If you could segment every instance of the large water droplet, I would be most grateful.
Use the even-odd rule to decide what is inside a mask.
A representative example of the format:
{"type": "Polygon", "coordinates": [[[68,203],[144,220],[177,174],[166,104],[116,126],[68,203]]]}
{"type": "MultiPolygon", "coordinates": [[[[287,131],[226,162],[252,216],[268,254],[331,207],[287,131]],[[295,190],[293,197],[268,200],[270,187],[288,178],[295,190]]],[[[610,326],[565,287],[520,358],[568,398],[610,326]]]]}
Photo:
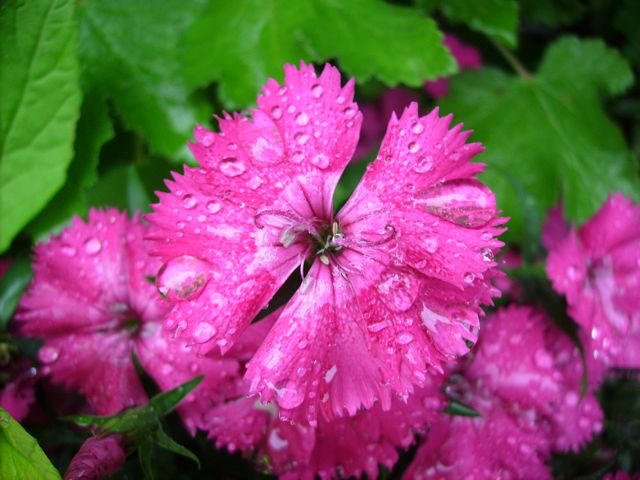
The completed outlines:
{"type": "Polygon", "coordinates": [[[234,177],[238,176],[242,174],[246,171],[246,165],[240,160],[234,157],[226,157],[220,161],[219,166],[220,171],[225,175],[229,177],[234,177]]]}
{"type": "Polygon", "coordinates": [[[417,122],[413,124],[412,129],[413,133],[417,135],[421,134],[424,130],[424,126],[419,122],[417,122]]]}
{"type": "Polygon", "coordinates": [[[59,357],[59,351],[57,348],[49,346],[44,346],[38,351],[38,356],[41,362],[46,364],[50,364],[56,361],[59,357]]]}
{"type": "Polygon", "coordinates": [[[420,149],[421,147],[419,143],[417,142],[410,142],[408,145],[408,149],[410,153],[417,153],[420,149]]]}
{"type": "Polygon", "coordinates": [[[204,343],[208,341],[213,338],[216,333],[215,327],[211,324],[207,322],[201,322],[195,329],[193,334],[194,340],[198,343],[204,343]]]}
{"type": "Polygon", "coordinates": [[[296,117],[296,123],[301,126],[306,126],[309,122],[309,116],[304,112],[300,112],[296,117]]]}
{"type": "Polygon", "coordinates": [[[429,212],[451,222],[465,227],[476,228],[486,224],[495,216],[495,199],[492,193],[487,187],[476,181],[470,180],[456,180],[435,186],[426,192],[423,198],[418,198],[418,202],[424,204],[429,212]]]}
{"type": "Polygon", "coordinates": [[[276,393],[278,398],[278,402],[279,406],[285,409],[292,409],[298,407],[304,400],[305,396],[303,392],[298,385],[293,382],[288,382],[284,387],[276,389],[276,393]]]}
{"type": "Polygon", "coordinates": [[[493,251],[490,248],[486,247],[480,250],[480,251],[482,255],[483,261],[488,262],[492,262],[494,259],[494,255],[493,251]]]}
{"type": "Polygon", "coordinates": [[[221,204],[218,203],[213,201],[211,201],[207,203],[207,209],[210,213],[214,214],[220,211],[222,207],[221,204]]]}
{"type": "Polygon", "coordinates": [[[313,97],[315,98],[319,98],[322,96],[323,92],[323,87],[321,86],[322,85],[316,84],[311,87],[311,92],[313,97]]]}
{"type": "Polygon", "coordinates": [[[159,292],[170,300],[174,301],[192,298],[199,294],[207,283],[209,276],[210,265],[205,261],[188,255],[185,255],[175,258],[164,264],[158,273],[156,281],[159,292]]]}
{"type": "Polygon", "coordinates": [[[426,155],[419,158],[417,162],[413,168],[415,172],[420,173],[426,173],[432,170],[433,166],[433,157],[429,155],[426,155]]]}
{"type": "Polygon", "coordinates": [[[381,274],[380,279],[376,287],[381,297],[390,310],[396,312],[402,312],[407,310],[412,306],[416,299],[418,294],[418,282],[414,276],[397,270],[388,269],[381,274]]]}
{"type": "Polygon", "coordinates": [[[355,110],[351,107],[346,107],[343,112],[346,118],[349,118],[347,119],[354,117],[355,113],[355,110]]]}
{"type": "Polygon", "coordinates": [[[182,200],[182,204],[186,209],[190,209],[194,208],[197,203],[197,200],[195,196],[191,194],[187,194],[183,196],[182,200]]]}
{"type": "Polygon", "coordinates": [[[326,383],[330,383],[334,378],[338,370],[337,365],[334,365],[326,371],[324,376],[324,380],[326,383]]]}
{"type": "Polygon", "coordinates": [[[330,162],[330,157],[322,153],[321,153],[312,157],[310,161],[314,165],[321,169],[325,169],[329,166],[330,162]]]}
{"type": "Polygon", "coordinates": [[[276,105],[271,110],[272,117],[277,120],[281,118],[282,116],[282,108],[276,105]]]}
{"type": "Polygon", "coordinates": [[[275,451],[280,451],[288,446],[288,440],[284,439],[279,436],[279,429],[275,428],[271,430],[268,441],[270,447],[275,451]]]}
{"type": "Polygon", "coordinates": [[[470,284],[474,282],[475,276],[473,273],[469,272],[464,275],[463,279],[465,283],[470,284]]]}
{"type": "Polygon", "coordinates": [[[253,190],[257,190],[264,182],[261,177],[257,176],[255,176],[250,179],[247,183],[249,187],[253,190]]]}
{"type": "Polygon", "coordinates": [[[299,132],[294,135],[294,137],[295,141],[300,145],[305,145],[309,139],[309,135],[299,132]]]}
{"type": "Polygon", "coordinates": [[[98,239],[94,237],[91,237],[85,241],[84,246],[86,253],[90,254],[91,255],[95,255],[101,251],[102,246],[102,242],[98,239]]]}

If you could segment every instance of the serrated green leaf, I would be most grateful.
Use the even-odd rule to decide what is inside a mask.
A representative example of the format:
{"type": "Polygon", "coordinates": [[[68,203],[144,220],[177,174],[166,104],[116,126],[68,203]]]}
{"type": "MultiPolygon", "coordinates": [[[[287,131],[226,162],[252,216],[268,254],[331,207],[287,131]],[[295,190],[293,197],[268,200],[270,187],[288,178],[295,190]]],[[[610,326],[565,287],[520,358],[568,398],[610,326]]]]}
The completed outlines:
{"type": "Polygon", "coordinates": [[[33,274],[29,257],[25,256],[12,258],[11,263],[4,275],[0,280],[0,330],[5,328],[12,316],[22,293],[30,281],[33,274]]]}
{"type": "Polygon", "coordinates": [[[190,459],[196,463],[199,470],[201,466],[200,462],[197,456],[189,450],[175,441],[167,435],[159,424],[156,433],[156,441],[157,445],[167,450],[190,459]]]}
{"type": "Polygon", "coordinates": [[[637,196],[640,191],[636,163],[618,127],[608,118],[601,104],[601,95],[617,93],[629,85],[632,78],[629,67],[616,51],[608,48],[599,40],[581,41],[574,38],[564,38],[552,45],[547,52],[538,74],[532,78],[521,78],[490,69],[465,73],[451,80],[450,94],[442,103],[443,110],[454,113],[456,119],[475,131],[474,140],[484,143],[487,149],[479,159],[489,165],[481,178],[496,192],[499,206],[510,219],[506,240],[517,240],[522,245],[539,243],[540,227],[548,209],[562,199],[567,217],[577,223],[583,222],[597,210],[610,192],[620,191],[637,196]]]}
{"type": "Polygon", "coordinates": [[[436,0],[426,1],[418,1],[424,9],[433,10],[437,6],[448,19],[455,23],[464,23],[472,29],[495,39],[512,48],[517,45],[518,12],[518,4],[516,0],[436,0]]]}
{"type": "Polygon", "coordinates": [[[283,74],[282,67],[284,63],[319,62],[335,58],[345,71],[361,80],[375,77],[390,85],[401,83],[418,87],[425,80],[452,73],[456,70],[455,62],[441,42],[442,36],[433,21],[414,9],[387,4],[380,0],[355,0],[346,3],[338,0],[302,0],[293,2],[286,0],[242,0],[234,2],[216,0],[209,3],[208,7],[188,31],[183,42],[183,68],[192,87],[201,87],[215,80],[220,81],[219,95],[227,107],[233,109],[253,104],[259,87],[269,76],[280,80],[283,74]]]}
{"type": "Polygon", "coordinates": [[[105,1],[87,0],[78,5],[80,24],[78,49],[81,62],[83,87],[85,91],[89,91],[112,98],[116,109],[127,127],[140,133],[147,139],[152,151],[174,158],[188,159],[190,155],[186,147],[187,140],[191,138],[191,130],[198,120],[208,120],[208,115],[199,118],[198,109],[184,81],[178,58],[178,41],[185,28],[189,26],[202,8],[201,1],[184,2],[177,0],[154,2],[143,0],[115,0],[105,1]]]}
{"type": "Polygon", "coordinates": [[[14,0],[0,3],[0,116],[0,156],[2,160],[0,171],[0,252],[4,251],[18,232],[44,207],[47,202],[64,183],[67,167],[71,161],[75,124],[78,117],[81,95],[78,79],[79,74],[76,53],[76,39],[77,27],[74,17],[74,2],[70,0],[50,0],[22,2],[14,0]]]}
{"type": "Polygon", "coordinates": [[[97,182],[97,170],[101,148],[107,141],[113,137],[114,133],[106,102],[94,95],[86,95],[82,105],[80,117],[77,126],[76,136],[74,144],[74,157],[68,169],[67,180],[63,187],[54,197],[40,214],[28,225],[27,229],[36,242],[42,240],[52,233],[57,233],[69,220],[72,215],[84,216],[88,208],[86,190],[97,182]]]}
{"type": "Polygon", "coordinates": [[[57,480],[61,478],[59,473],[53,466],[34,438],[27,433],[9,414],[5,409],[0,408],[0,479],[48,480],[57,480]]]}
{"type": "Polygon", "coordinates": [[[450,399],[448,405],[442,411],[451,415],[459,416],[474,417],[481,417],[481,414],[471,407],[465,404],[454,399],[450,399]]]}

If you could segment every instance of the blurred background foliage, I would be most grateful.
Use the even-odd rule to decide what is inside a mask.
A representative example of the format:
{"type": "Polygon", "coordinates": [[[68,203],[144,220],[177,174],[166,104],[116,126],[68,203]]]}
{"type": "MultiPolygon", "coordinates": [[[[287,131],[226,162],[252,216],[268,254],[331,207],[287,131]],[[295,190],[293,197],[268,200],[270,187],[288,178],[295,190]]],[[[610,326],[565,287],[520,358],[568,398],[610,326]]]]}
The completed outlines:
{"type": "MultiPolygon", "coordinates": [[[[580,223],[594,213],[609,192],[620,191],[639,199],[638,156],[640,152],[640,95],[635,79],[640,69],[640,3],[635,0],[397,0],[235,0],[8,0],[0,2],[0,252],[14,261],[0,284],[0,326],[5,326],[30,275],[28,256],[32,244],[60,230],[75,215],[85,216],[90,207],[112,205],[122,209],[147,211],[165,177],[191,159],[187,145],[197,122],[215,130],[214,113],[254,107],[256,94],[269,76],[281,81],[284,63],[333,61],[346,77],[356,76],[358,102],[375,102],[386,89],[398,86],[412,88],[425,113],[437,104],[423,90],[424,81],[452,75],[449,94],[438,103],[443,113],[453,112],[488,150],[478,158],[489,166],[483,178],[497,194],[499,206],[511,219],[505,239],[531,263],[541,257],[540,231],[547,209],[561,200],[567,217],[580,223]],[[443,32],[450,32],[482,51],[483,67],[458,74],[455,60],[442,43],[443,32]]],[[[637,462],[638,445],[628,443],[628,428],[638,433],[638,403],[619,406],[621,396],[638,390],[636,381],[625,379],[602,390],[604,406],[612,415],[604,434],[584,453],[557,458],[553,466],[558,477],[568,478],[612,465],[627,466],[637,462]]],[[[57,446],[54,462],[63,467],[81,437],[74,432],[58,436],[39,430],[36,436],[49,448],[57,446]]],[[[200,454],[205,448],[204,471],[221,458],[202,437],[191,441],[176,433],[200,454]]],[[[365,168],[363,162],[350,165],[337,193],[345,198],[365,168]]],[[[196,472],[188,460],[167,467],[165,458],[158,459],[167,476],[178,467],[196,472]]],[[[239,472],[239,457],[226,463],[239,472]]]]}

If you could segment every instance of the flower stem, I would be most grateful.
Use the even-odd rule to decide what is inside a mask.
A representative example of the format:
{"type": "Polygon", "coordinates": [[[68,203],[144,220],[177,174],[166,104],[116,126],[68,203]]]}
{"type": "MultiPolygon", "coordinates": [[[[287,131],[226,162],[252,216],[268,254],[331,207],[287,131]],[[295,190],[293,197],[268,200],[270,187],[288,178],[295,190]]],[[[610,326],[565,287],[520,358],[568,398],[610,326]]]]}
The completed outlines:
{"type": "Polygon", "coordinates": [[[497,49],[512,67],[523,79],[528,80],[532,79],[532,74],[527,70],[512,52],[499,42],[493,39],[491,39],[492,42],[497,49]]]}

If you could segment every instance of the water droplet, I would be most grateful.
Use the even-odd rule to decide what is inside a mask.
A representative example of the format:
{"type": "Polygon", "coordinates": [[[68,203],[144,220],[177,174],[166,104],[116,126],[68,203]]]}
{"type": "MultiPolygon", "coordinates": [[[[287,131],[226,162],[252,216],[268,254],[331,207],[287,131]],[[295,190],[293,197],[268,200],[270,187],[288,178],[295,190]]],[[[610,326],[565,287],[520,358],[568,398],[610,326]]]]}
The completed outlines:
{"type": "Polygon", "coordinates": [[[287,109],[287,112],[291,114],[295,112],[296,110],[296,109],[295,105],[291,104],[293,105],[289,105],[287,109]]]}
{"type": "Polygon", "coordinates": [[[340,95],[336,98],[336,102],[339,104],[343,104],[345,102],[345,98],[341,95],[340,95]]]}
{"type": "Polygon", "coordinates": [[[376,333],[381,331],[385,329],[389,326],[389,322],[385,320],[384,321],[378,322],[368,325],[368,328],[371,332],[376,333]]]}
{"type": "Polygon", "coordinates": [[[273,450],[278,451],[282,450],[288,446],[288,440],[284,439],[279,436],[279,429],[275,428],[271,430],[268,441],[269,445],[273,450]]]}
{"type": "Polygon", "coordinates": [[[59,357],[59,351],[57,348],[49,346],[43,346],[38,353],[39,360],[43,363],[48,364],[54,363],[59,357]]]}
{"type": "Polygon", "coordinates": [[[483,247],[480,251],[482,255],[483,261],[488,262],[492,262],[494,259],[494,255],[493,251],[489,248],[487,247],[483,247]]]}
{"type": "Polygon", "coordinates": [[[98,239],[94,237],[91,237],[85,241],[84,246],[85,252],[91,255],[95,255],[101,251],[102,246],[102,242],[98,239]]]}
{"type": "Polygon", "coordinates": [[[189,299],[194,297],[200,293],[206,284],[209,278],[210,265],[205,261],[188,255],[184,255],[175,258],[164,264],[158,273],[156,281],[159,292],[168,298],[173,301],[189,299]]]}
{"type": "Polygon", "coordinates": [[[553,360],[550,354],[544,349],[540,347],[534,354],[534,361],[537,366],[544,369],[550,369],[553,365],[553,360]]]}
{"type": "Polygon", "coordinates": [[[484,185],[474,180],[454,180],[434,187],[427,191],[423,198],[419,198],[417,202],[424,204],[429,212],[455,224],[470,228],[476,228],[484,225],[495,216],[495,198],[491,191],[484,185]]]}
{"type": "Polygon", "coordinates": [[[412,334],[408,332],[401,332],[397,334],[396,338],[396,342],[401,345],[406,345],[412,342],[414,338],[412,334]]]}
{"type": "Polygon", "coordinates": [[[390,310],[396,312],[402,312],[408,310],[414,303],[418,295],[418,283],[414,276],[403,272],[391,269],[387,269],[381,274],[380,279],[376,287],[381,297],[390,310]]]}
{"type": "Polygon", "coordinates": [[[324,380],[326,383],[330,383],[334,378],[337,372],[337,365],[333,365],[331,368],[326,371],[324,376],[324,380]]]}
{"type": "Polygon", "coordinates": [[[573,407],[577,405],[579,401],[579,396],[575,392],[571,391],[566,394],[565,399],[566,404],[573,407]]]}
{"type": "Polygon", "coordinates": [[[576,280],[578,275],[578,271],[576,267],[574,266],[570,266],[568,267],[567,268],[567,278],[568,276],[569,280],[574,281],[576,280]]]}
{"type": "Polygon", "coordinates": [[[257,190],[264,182],[261,177],[257,176],[256,176],[252,178],[247,182],[249,187],[253,190],[257,190]]]}
{"type": "Polygon", "coordinates": [[[220,204],[216,202],[211,201],[207,203],[207,209],[210,213],[214,214],[220,211],[222,207],[221,206],[220,204]]]}
{"type": "Polygon", "coordinates": [[[70,257],[75,255],[77,251],[76,248],[70,245],[69,245],[66,244],[61,247],[61,252],[65,255],[70,257]]]}
{"type": "Polygon", "coordinates": [[[313,97],[315,98],[319,98],[322,96],[323,92],[323,87],[321,86],[322,85],[316,84],[311,87],[311,92],[313,97]]]}
{"type": "Polygon", "coordinates": [[[410,142],[408,145],[408,149],[410,153],[417,153],[420,149],[421,147],[419,143],[415,142],[410,142]]]}
{"type": "Polygon", "coordinates": [[[346,118],[353,118],[355,114],[355,110],[353,108],[349,107],[346,107],[343,112],[346,118]]]}
{"type": "Polygon", "coordinates": [[[417,162],[413,168],[415,172],[420,173],[426,173],[432,170],[433,166],[433,159],[430,155],[426,155],[419,158],[417,162]]]}
{"type": "Polygon", "coordinates": [[[330,158],[326,155],[322,153],[321,153],[312,157],[310,161],[314,165],[321,169],[324,169],[328,167],[330,163],[330,158]]]}
{"type": "Polygon", "coordinates": [[[308,115],[304,112],[300,112],[296,117],[296,123],[301,126],[305,126],[309,123],[309,119],[308,115]]]}
{"type": "Polygon", "coordinates": [[[417,135],[421,134],[424,130],[424,126],[419,122],[417,122],[413,124],[412,129],[413,133],[417,135]]]}
{"type": "Polygon", "coordinates": [[[194,207],[197,203],[197,200],[195,196],[191,194],[187,194],[183,196],[182,200],[182,204],[186,209],[190,209],[194,207]]]}
{"type": "Polygon", "coordinates": [[[436,238],[432,237],[427,237],[424,241],[426,251],[431,254],[434,254],[438,249],[438,241],[436,238]]]}
{"type": "Polygon", "coordinates": [[[203,146],[207,147],[211,146],[214,142],[215,136],[212,132],[206,132],[202,137],[201,142],[203,146]]]}
{"type": "Polygon", "coordinates": [[[211,324],[207,322],[201,322],[196,328],[193,333],[194,339],[197,343],[204,343],[208,342],[212,338],[213,338],[216,333],[215,327],[211,324]]]}
{"type": "Polygon", "coordinates": [[[299,132],[294,135],[294,137],[295,141],[300,145],[305,145],[307,142],[309,138],[309,135],[299,132]]]}
{"type": "Polygon", "coordinates": [[[474,282],[475,276],[473,273],[469,272],[464,275],[463,279],[465,283],[470,284],[474,282]]]}
{"type": "Polygon", "coordinates": [[[242,174],[246,171],[246,165],[241,161],[234,157],[226,157],[220,161],[219,166],[219,170],[225,175],[229,177],[234,177],[238,176],[242,174]]]}
{"type": "Polygon", "coordinates": [[[288,382],[284,387],[276,389],[276,393],[278,398],[278,402],[279,406],[285,409],[292,409],[299,406],[304,400],[305,396],[302,390],[293,382],[288,382]]]}
{"type": "Polygon", "coordinates": [[[277,120],[279,120],[281,117],[282,119],[282,109],[277,105],[271,109],[271,116],[277,120]]]}
{"type": "Polygon", "coordinates": [[[201,223],[205,222],[207,218],[206,215],[202,214],[197,217],[198,222],[202,222],[201,223]]]}

